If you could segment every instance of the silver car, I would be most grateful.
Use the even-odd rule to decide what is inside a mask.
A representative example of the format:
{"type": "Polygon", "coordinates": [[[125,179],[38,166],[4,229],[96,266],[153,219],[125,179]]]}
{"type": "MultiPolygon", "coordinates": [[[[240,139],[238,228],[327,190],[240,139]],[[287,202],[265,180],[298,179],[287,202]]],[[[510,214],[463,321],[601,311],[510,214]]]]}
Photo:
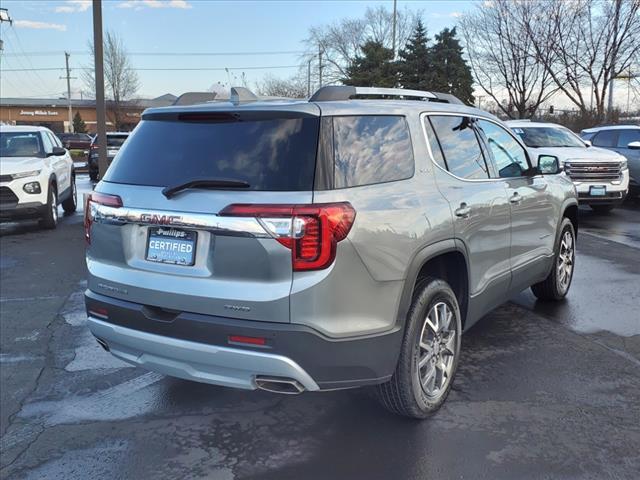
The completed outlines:
{"type": "Polygon", "coordinates": [[[541,300],[559,300],[568,293],[573,273],[577,224],[577,200],[574,186],[560,171],[557,157],[541,155],[534,167],[525,146],[498,119],[449,95],[418,91],[334,86],[321,88],[307,101],[261,101],[245,89],[233,89],[230,102],[148,109],[93,194],[86,198],[85,229],[89,277],[86,299],[90,330],[106,350],[131,364],[181,378],[225,386],[293,394],[302,392],[371,386],[388,410],[421,419],[435,412],[446,399],[459,362],[461,333],[511,295],[531,286],[541,300]]]}

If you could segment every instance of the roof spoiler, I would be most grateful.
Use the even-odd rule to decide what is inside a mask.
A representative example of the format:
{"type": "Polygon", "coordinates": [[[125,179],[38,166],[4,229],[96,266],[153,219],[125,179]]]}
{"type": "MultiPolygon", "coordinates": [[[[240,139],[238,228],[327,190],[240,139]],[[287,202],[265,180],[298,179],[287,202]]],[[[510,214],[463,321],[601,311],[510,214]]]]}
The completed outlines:
{"type": "Polygon", "coordinates": [[[348,86],[325,86],[317,90],[309,99],[310,102],[339,101],[348,100],[355,96],[390,96],[408,98],[413,98],[435,102],[463,104],[458,98],[450,94],[397,88],[360,87],[348,86]]]}

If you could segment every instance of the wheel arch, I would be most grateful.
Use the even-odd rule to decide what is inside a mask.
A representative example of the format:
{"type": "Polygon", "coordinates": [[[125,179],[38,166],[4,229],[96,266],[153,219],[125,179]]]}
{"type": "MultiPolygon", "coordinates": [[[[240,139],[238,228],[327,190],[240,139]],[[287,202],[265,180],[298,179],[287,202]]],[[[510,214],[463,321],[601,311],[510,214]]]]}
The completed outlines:
{"type": "Polygon", "coordinates": [[[577,238],[578,234],[578,204],[573,202],[563,206],[563,211],[562,216],[558,224],[558,229],[563,218],[568,218],[571,222],[573,226],[576,238],[577,238]]]}
{"type": "Polygon", "coordinates": [[[421,279],[429,277],[435,277],[447,281],[457,297],[462,317],[463,330],[467,314],[469,295],[469,269],[467,252],[462,242],[450,239],[429,245],[417,252],[409,266],[401,296],[398,310],[397,323],[404,328],[414,292],[421,279]]]}

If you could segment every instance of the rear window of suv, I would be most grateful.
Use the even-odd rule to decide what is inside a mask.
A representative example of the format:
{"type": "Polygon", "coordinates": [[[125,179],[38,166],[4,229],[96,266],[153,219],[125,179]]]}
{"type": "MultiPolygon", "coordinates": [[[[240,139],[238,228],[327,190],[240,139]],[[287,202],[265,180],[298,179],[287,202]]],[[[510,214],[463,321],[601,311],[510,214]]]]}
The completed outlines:
{"type": "Polygon", "coordinates": [[[134,131],[107,172],[105,181],[116,183],[155,186],[169,186],[200,179],[221,179],[247,182],[252,190],[277,191],[297,191],[313,189],[315,162],[318,139],[319,121],[318,117],[274,118],[239,120],[229,116],[225,119],[208,121],[182,121],[177,119],[143,120],[134,131]]]}

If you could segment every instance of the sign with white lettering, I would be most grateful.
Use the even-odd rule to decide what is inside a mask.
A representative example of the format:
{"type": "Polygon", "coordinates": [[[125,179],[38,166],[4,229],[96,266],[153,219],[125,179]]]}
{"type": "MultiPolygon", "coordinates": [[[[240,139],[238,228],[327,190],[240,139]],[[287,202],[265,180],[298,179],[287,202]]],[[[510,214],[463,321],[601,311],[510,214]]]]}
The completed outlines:
{"type": "Polygon", "coordinates": [[[31,111],[21,110],[19,115],[26,116],[57,116],[58,112],[57,111],[39,110],[31,111]]]}

